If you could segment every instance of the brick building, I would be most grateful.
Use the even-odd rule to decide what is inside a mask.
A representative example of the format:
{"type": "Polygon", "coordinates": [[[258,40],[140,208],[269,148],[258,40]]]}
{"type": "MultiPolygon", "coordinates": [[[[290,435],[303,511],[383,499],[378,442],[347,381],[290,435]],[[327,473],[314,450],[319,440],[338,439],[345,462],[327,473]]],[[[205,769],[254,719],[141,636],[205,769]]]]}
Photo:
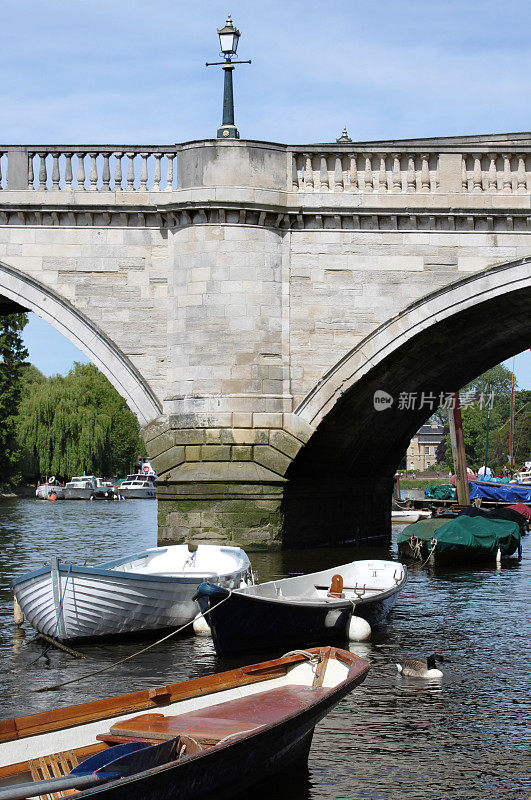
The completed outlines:
{"type": "Polygon", "coordinates": [[[437,447],[444,437],[444,427],[436,422],[423,425],[412,439],[408,447],[406,455],[406,469],[422,472],[434,467],[436,462],[436,455],[437,447]]]}

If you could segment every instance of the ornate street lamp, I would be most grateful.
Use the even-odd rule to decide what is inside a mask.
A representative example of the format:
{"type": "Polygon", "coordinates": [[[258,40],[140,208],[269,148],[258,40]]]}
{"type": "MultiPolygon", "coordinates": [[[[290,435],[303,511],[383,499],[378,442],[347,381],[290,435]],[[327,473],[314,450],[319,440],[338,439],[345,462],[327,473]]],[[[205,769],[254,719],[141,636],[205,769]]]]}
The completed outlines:
{"type": "Polygon", "coordinates": [[[218,29],[221,53],[225,58],[225,62],[206,62],[206,66],[217,65],[221,65],[225,73],[224,82],[223,117],[222,124],[217,133],[217,138],[239,138],[239,133],[234,123],[234,112],[233,89],[232,72],[234,69],[234,64],[252,63],[250,60],[246,61],[231,61],[232,57],[236,55],[239,40],[241,33],[233,26],[230,13],[223,29],[218,29]]]}

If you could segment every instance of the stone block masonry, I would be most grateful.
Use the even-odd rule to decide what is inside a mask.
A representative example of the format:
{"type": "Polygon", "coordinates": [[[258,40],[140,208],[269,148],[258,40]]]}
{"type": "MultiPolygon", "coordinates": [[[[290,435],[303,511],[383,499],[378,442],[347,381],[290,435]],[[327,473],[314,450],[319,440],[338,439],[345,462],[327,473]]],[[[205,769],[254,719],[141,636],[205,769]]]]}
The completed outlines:
{"type": "Polygon", "coordinates": [[[436,139],[290,146],[263,142],[209,140],[170,146],[0,146],[0,291],[6,308],[13,302],[38,314],[80,347],[106,374],[137,415],[158,477],[159,541],[232,541],[251,549],[360,540],[389,533],[391,476],[410,438],[430,411],[375,412],[371,391],[385,389],[396,398],[405,390],[456,389],[483,369],[527,346],[531,338],[529,307],[531,240],[531,136],[527,133],[436,139]]]}

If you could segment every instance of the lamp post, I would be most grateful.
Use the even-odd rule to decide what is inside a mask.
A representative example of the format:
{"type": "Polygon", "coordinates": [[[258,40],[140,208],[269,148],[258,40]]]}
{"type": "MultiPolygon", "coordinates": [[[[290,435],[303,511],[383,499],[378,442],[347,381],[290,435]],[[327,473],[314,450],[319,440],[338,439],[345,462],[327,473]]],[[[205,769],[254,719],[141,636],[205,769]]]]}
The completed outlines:
{"type": "Polygon", "coordinates": [[[221,53],[226,59],[222,62],[206,62],[206,66],[221,65],[224,72],[224,84],[223,115],[222,124],[217,133],[217,138],[232,138],[239,139],[239,133],[234,122],[234,110],[232,73],[234,69],[234,64],[252,63],[250,60],[246,61],[231,61],[236,54],[238,43],[241,33],[233,26],[230,13],[223,29],[218,29],[221,53]]]}

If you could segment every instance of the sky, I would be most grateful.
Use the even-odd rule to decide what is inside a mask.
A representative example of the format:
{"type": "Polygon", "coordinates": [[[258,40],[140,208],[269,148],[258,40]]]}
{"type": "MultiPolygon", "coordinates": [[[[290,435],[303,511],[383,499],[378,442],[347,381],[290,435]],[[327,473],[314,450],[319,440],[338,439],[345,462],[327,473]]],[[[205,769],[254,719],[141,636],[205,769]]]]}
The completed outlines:
{"type": "MultiPolygon", "coordinates": [[[[334,141],[346,125],[353,140],[368,140],[521,131],[529,129],[529,96],[531,3],[527,0],[387,0],[369,3],[358,0],[337,0],[333,3],[292,0],[257,2],[250,0],[150,0],[149,4],[135,0],[0,0],[2,31],[0,97],[1,135],[4,143],[59,144],[162,144],[214,137],[221,120],[223,74],[219,67],[205,67],[205,61],[219,60],[217,29],[223,26],[228,11],[242,34],[237,57],[253,61],[235,68],[235,120],[243,138],[302,144],[334,141]]],[[[32,315],[25,336],[31,359],[44,373],[67,372],[73,360],[85,358],[54,331],[32,315]]],[[[517,359],[519,382],[531,385],[530,352],[517,359]]]]}

